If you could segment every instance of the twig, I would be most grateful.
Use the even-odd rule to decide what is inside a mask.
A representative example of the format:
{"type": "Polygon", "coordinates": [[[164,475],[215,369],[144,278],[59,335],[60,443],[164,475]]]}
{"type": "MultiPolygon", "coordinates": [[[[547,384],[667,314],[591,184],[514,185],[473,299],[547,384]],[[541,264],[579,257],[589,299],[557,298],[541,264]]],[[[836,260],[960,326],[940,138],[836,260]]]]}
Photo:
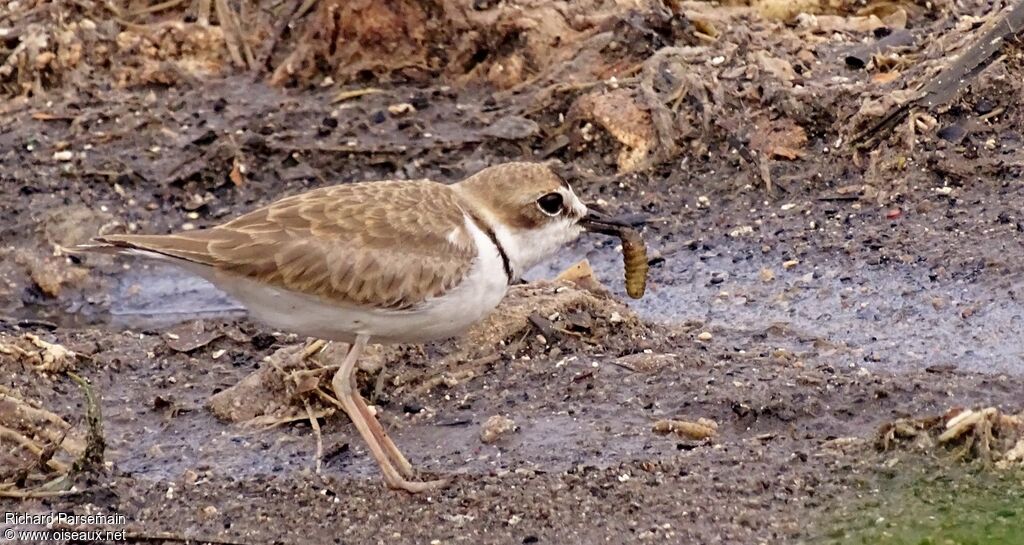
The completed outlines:
{"type": "Polygon", "coordinates": [[[758,172],[761,179],[765,186],[765,190],[770,196],[773,192],[773,187],[770,166],[770,158],[763,156],[759,156],[757,162],[758,172]]]}
{"type": "Polygon", "coordinates": [[[183,3],[186,0],[166,0],[166,1],[143,8],[138,9],[128,14],[128,17],[133,18],[142,15],[161,11],[175,7],[183,3]]]}
{"type": "Polygon", "coordinates": [[[316,4],[319,0],[305,0],[301,6],[297,11],[295,15],[298,18],[304,17],[316,4]]]}
{"type": "Polygon", "coordinates": [[[72,469],[73,473],[102,469],[105,447],[105,442],[103,434],[102,415],[100,407],[91,385],[85,380],[74,372],[68,371],[66,373],[82,390],[85,396],[87,409],[86,419],[88,430],[85,449],[81,455],[75,462],[72,469]]]}
{"type": "MultiPolygon", "coordinates": [[[[282,425],[309,419],[308,415],[303,412],[286,415],[264,415],[255,417],[242,423],[241,426],[246,429],[257,428],[256,432],[264,432],[278,427],[282,425]]],[[[324,418],[334,414],[334,409],[327,409],[313,415],[317,418],[324,418]]]]}
{"type": "Polygon", "coordinates": [[[422,395],[430,391],[440,384],[445,382],[449,379],[457,382],[474,376],[478,370],[486,366],[499,360],[502,357],[497,352],[468,362],[460,368],[451,372],[446,372],[440,373],[426,380],[413,390],[412,393],[422,395]]]}
{"type": "MultiPolygon", "coordinates": [[[[46,450],[30,438],[6,426],[0,425],[0,439],[5,439],[13,441],[17,443],[23,448],[27,450],[37,457],[42,457],[46,450]]],[[[69,469],[67,465],[53,459],[45,460],[46,465],[55,471],[66,473],[69,469]]]]}
{"type": "Polygon", "coordinates": [[[254,68],[255,64],[251,50],[241,31],[237,15],[226,0],[214,0],[218,19],[220,24],[224,31],[225,41],[232,59],[237,66],[248,69],[254,68]]]}
{"type": "MultiPolygon", "coordinates": [[[[0,386],[0,405],[7,403],[13,405],[15,418],[25,422],[31,422],[38,428],[37,432],[51,442],[57,442],[71,426],[59,416],[47,410],[36,408],[16,396],[4,387],[0,386]],[[61,430],[59,435],[50,431],[47,427],[38,423],[51,424],[61,430]]],[[[65,439],[72,443],[64,448],[70,452],[79,451],[85,447],[73,439],[65,439]]]]}
{"type": "Polygon", "coordinates": [[[211,10],[211,0],[198,0],[197,17],[197,22],[204,27],[209,25],[211,10]]]}
{"type": "Polygon", "coordinates": [[[303,401],[308,418],[316,439],[315,468],[315,473],[320,475],[321,471],[323,449],[323,443],[321,429],[316,416],[314,415],[310,405],[308,399],[303,399],[303,401]]]}
{"type": "Polygon", "coordinates": [[[359,97],[371,94],[383,93],[385,91],[378,88],[369,87],[365,88],[347,90],[339,92],[331,101],[332,104],[359,97]]]}
{"type": "Polygon", "coordinates": [[[850,141],[856,149],[865,149],[877,143],[883,133],[888,133],[913,111],[934,108],[948,103],[958,97],[971,81],[997,58],[997,54],[1009,38],[1018,35],[1024,28],[1024,2],[1018,2],[1010,12],[993,24],[972,43],[967,50],[935,77],[920,88],[918,97],[897,107],[873,124],[853,136],[850,141]]]}
{"type": "Polygon", "coordinates": [[[321,399],[335,406],[340,409],[345,410],[344,405],[335,397],[324,391],[320,388],[316,388],[313,392],[321,399]]]}
{"type": "Polygon", "coordinates": [[[11,391],[0,385],[0,402],[9,402],[15,405],[17,410],[21,413],[21,418],[30,418],[36,420],[43,420],[48,422],[65,428],[70,427],[61,417],[47,410],[36,408],[14,395],[11,391]]]}
{"type": "Polygon", "coordinates": [[[286,17],[281,17],[270,38],[264,58],[260,64],[256,76],[260,77],[265,73],[270,70],[274,52],[283,35],[285,30],[290,27],[292,23],[297,17],[301,5],[299,0],[292,1],[292,8],[286,17]]]}
{"type": "Polygon", "coordinates": [[[25,491],[19,490],[8,490],[0,489],[0,497],[8,498],[25,499],[45,498],[76,495],[84,492],[86,490],[29,490],[25,491]]]}
{"type": "Polygon", "coordinates": [[[300,358],[302,360],[306,359],[326,349],[329,344],[328,342],[323,340],[318,339],[309,343],[304,349],[302,354],[300,358]]]}
{"type": "Polygon", "coordinates": [[[105,8],[112,13],[115,17],[120,18],[124,18],[125,14],[121,8],[109,0],[104,0],[102,3],[105,8]]]}

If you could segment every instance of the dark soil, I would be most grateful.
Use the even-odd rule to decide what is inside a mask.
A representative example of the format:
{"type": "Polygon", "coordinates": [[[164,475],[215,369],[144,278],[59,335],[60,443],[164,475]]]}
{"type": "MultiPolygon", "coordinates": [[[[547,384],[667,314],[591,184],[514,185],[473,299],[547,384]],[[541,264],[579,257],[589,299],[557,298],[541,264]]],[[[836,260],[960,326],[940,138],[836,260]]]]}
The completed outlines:
{"type": "MultiPolygon", "coordinates": [[[[873,434],[886,422],[910,416],[942,414],[954,406],[1024,409],[1024,308],[1018,298],[1024,285],[1020,50],[1011,44],[968,92],[909,144],[899,132],[862,154],[835,140],[865,97],[848,89],[762,99],[747,112],[732,108],[677,155],[630,173],[618,173],[616,141],[604,133],[586,145],[558,140],[574,96],[557,95],[536,108],[522,108],[523,97],[472,85],[374,81],[383,91],[332,104],[337,89],[279,89],[242,74],[175,85],[111,89],[99,83],[79,83],[11,104],[0,115],[0,338],[31,332],[87,355],[77,366],[101,395],[109,466],[100,474],[79,477],[77,495],[0,503],[9,511],[45,510],[123,513],[133,542],[344,543],[620,543],[647,540],[672,543],[825,543],[834,507],[870,493],[902,454],[877,452],[873,434]],[[584,201],[603,201],[613,212],[641,214],[654,260],[648,297],[630,304],[649,328],[642,340],[615,333],[588,342],[569,335],[496,349],[502,356],[477,377],[421,394],[385,389],[378,401],[384,423],[412,462],[427,474],[454,475],[452,487],[422,497],[386,490],[354,428],[341,414],[322,420],[324,453],[322,473],[314,473],[315,438],[307,421],[256,431],[219,421],[204,407],[208,398],[252,373],[277,348],[302,341],[231,314],[232,302],[178,272],[139,261],[69,257],[58,251],[106,230],[157,232],[215,224],[279,197],[327,184],[394,178],[456,180],[503,160],[561,159],[584,201]],[[796,97],[807,140],[795,161],[771,161],[772,190],[729,142],[728,126],[747,134],[747,121],[782,117],[796,97]],[[186,353],[168,347],[167,324],[197,316],[225,335],[186,353]],[[708,442],[653,434],[658,418],[716,420],[719,434],[708,442]],[[479,441],[481,423],[497,413],[512,418],[520,429],[491,445],[479,441]],[[416,105],[412,114],[388,113],[396,102],[416,105]],[[938,134],[946,127],[964,128],[954,143],[938,134]],[[629,369],[629,357],[654,364],[629,369]]],[[[0,354],[0,383],[77,423],[85,419],[81,396],[69,377],[44,375],[0,354]]],[[[587,237],[529,276],[542,279],[587,256],[608,288],[625,301],[617,241],[587,237]]],[[[844,43],[823,42],[815,50],[821,65],[804,84],[867,77],[842,65],[844,43]]],[[[779,58],[801,59],[792,42],[766,37],[793,27],[754,19],[730,30],[769,44],[779,58]]],[[[415,351],[383,371],[389,379],[428,372],[431,356],[456,351],[457,339],[415,351]]],[[[720,82],[729,94],[758,86],[756,81],[720,82]]],[[[630,32],[640,32],[649,21],[630,19],[630,32]]],[[[918,19],[918,31],[941,18],[918,19]]]]}

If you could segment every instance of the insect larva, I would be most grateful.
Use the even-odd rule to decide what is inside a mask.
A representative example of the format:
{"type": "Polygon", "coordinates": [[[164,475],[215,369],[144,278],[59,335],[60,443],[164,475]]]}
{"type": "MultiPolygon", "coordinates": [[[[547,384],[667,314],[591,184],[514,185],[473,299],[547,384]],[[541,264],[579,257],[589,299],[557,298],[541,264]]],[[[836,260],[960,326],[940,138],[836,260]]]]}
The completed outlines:
{"type": "Polygon", "coordinates": [[[706,418],[700,418],[695,422],[680,420],[660,420],[655,423],[653,427],[653,431],[661,434],[674,433],[680,436],[695,440],[701,440],[714,437],[717,433],[718,426],[716,422],[706,418]]]}
{"type": "Polygon", "coordinates": [[[625,268],[625,276],[626,292],[631,298],[638,299],[642,297],[645,291],[647,276],[649,268],[646,247],[643,240],[637,231],[630,229],[622,229],[619,234],[622,244],[623,255],[625,268]]]}

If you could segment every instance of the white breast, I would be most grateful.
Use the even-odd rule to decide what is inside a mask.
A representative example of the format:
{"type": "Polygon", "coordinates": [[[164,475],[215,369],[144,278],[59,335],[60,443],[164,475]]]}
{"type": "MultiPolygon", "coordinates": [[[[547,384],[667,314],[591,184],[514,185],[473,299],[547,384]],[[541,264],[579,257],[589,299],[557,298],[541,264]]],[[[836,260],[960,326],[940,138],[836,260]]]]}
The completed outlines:
{"type": "Polygon", "coordinates": [[[466,277],[458,286],[441,296],[430,299],[412,309],[402,311],[371,309],[333,304],[311,296],[233,276],[229,277],[207,267],[187,266],[189,270],[205,278],[236,299],[257,319],[275,328],[319,339],[349,342],[358,334],[368,334],[372,343],[415,343],[457,336],[491,312],[507,293],[508,284],[500,254],[491,239],[466,216],[466,222],[479,254],[466,277]]]}

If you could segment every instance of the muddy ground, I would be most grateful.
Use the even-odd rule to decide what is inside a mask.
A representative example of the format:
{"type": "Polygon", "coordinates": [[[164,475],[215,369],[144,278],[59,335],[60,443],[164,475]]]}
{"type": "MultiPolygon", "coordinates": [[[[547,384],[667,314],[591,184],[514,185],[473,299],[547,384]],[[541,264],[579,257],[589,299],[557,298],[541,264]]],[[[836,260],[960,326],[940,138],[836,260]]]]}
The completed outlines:
{"type": "MultiPolygon", "coordinates": [[[[327,543],[847,543],[835,515],[873,496],[905,468],[974,468],[949,459],[946,450],[880,452],[874,439],[880,427],[898,418],[945,414],[952,407],[1024,409],[1024,320],[1019,295],[1024,279],[1020,50],[1012,42],[952,105],[918,112],[862,151],[849,142],[871,101],[926,82],[953,46],[965,47],[1000,10],[986,3],[924,8],[908,2],[902,23],[917,39],[872,74],[852,66],[846,53],[886,35],[851,13],[820,13],[819,30],[807,30],[807,19],[777,21],[756,10],[713,12],[718,35],[692,64],[709,93],[681,93],[675,112],[679,137],[667,149],[655,110],[643,118],[633,149],[653,144],[635,165],[611,123],[578,100],[587,93],[639,88],[626,64],[613,64],[598,83],[536,93],[545,81],[504,82],[490,68],[484,81],[374,73],[289,87],[239,70],[168,81],[118,82],[98,70],[85,77],[37,80],[40,86],[0,107],[0,236],[4,251],[0,334],[6,342],[29,332],[82,354],[73,365],[100,394],[107,450],[105,470],[79,475],[72,495],[1,502],[4,509],[123,513],[132,542],[327,543]],[[510,338],[477,374],[424,389],[384,387],[369,373],[366,383],[398,445],[426,475],[453,475],[452,487],[421,497],[386,490],[352,425],[340,414],[321,419],[324,453],[320,474],[315,473],[316,440],[307,420],[258,431],[218,420],[205,408],[209,398],[257,370],[264,357],[303,340],[247,320],[212,288],[172,269],[107,256],[71,257],[60,251],[101,231],[159,232],[214,224],[282,196],[331,183],[394,178],[458,180],[490,164],[521,159],[562,161],[578,194],[617,213],[638,214],[653,257],[649,293],[639,302],[625,299],[616,241],[586,237],[528,276],[541,281],[586,256],[621,305],[572,315],[575,333],[510,338]],[[661,418],[712,419],[718,435],[704,442],[654,434],[652,424],[661,418]],[[481,424],[499,413],[514,420],[519,429],[489,445],[480,441],[481,424]],[[180,344],[180,322],[197,317],[215,334],[192,347],[180,344]],[[758,46],[790,67],[759,57],[758,46]]],[[[0,385],[82,426],[85,405],[74,381],[2,354],[0,385]]],[[[655,15],[622,11],[609,27],[635,40],[625,48],[638,57],[711,31],[695,15],[678,10],[655,15]]],[[[421,383],[442,371],[430,363],[467,347],[456,340],[401,352],[381,371],[383,384],[421,383]]],[[[633,98],[612,109],[623,118],[642,100],[633,98]]],[[[511,41],[495,49],[508,56],[523,44],[511,41]]]]}

